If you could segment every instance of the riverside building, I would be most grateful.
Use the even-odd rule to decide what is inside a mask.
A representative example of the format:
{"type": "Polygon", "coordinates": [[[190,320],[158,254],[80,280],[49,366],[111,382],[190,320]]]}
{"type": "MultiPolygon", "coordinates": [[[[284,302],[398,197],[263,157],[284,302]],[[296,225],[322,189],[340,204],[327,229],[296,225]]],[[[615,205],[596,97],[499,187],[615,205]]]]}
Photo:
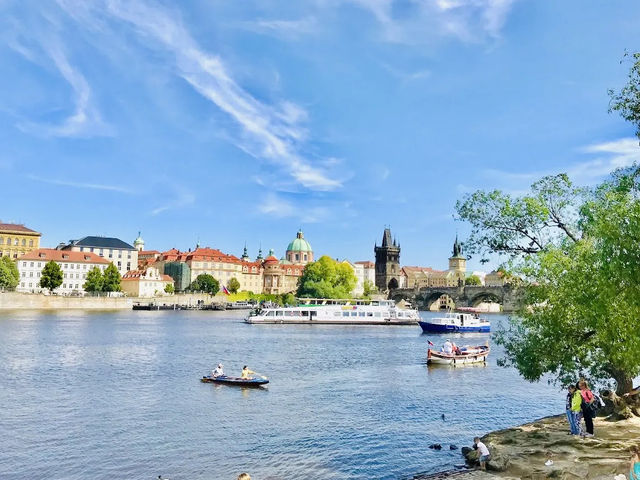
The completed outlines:
{"type": "Polygon", "coordinates": [[[7,256],[14,259],[28,252],[39,248],[41,234],[20,224],[16,224],[0,223],[0,256],[7,256]]]}
{"type": "Polygon", "coordinates": [[[94,253],[99,256],[104,258],[115,265],[122,277],[130,270],[136,269],[138,265],[138,250],[133,246],[117,238],[96,236],[87,236],[77,240],[72,240],[67,244],[62,244],[57,247],[60,250],[94,253]]]}
{"type": "Polygon", "coordinates": [[[43,248],[32,251],[19,257],[16,263],[19,274],[19,282],[16,291],[38,293],[46,290],[39,286],[42,270],[49,261],[54,260],[60,267],[63,274],[63,284],[53,291],[59,294],[85,294],[84,285],[87,273],[96,266],[104,271],[111,262],[93,253],[89,252],[63,251],[63,250],[43,248]]]}

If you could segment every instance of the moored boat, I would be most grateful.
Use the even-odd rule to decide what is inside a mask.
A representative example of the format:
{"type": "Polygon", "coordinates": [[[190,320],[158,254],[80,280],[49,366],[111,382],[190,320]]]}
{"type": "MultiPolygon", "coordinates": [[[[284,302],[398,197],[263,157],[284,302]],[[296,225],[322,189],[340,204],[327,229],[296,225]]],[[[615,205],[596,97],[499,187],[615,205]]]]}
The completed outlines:
{"type": "Polygon", "coordinates": [[[205,376],[201,377],[201,382],[206,383],[214,383],[232,385],[242,386],[247,387],[252,387],[264,385],[269,383],[269,380],[264,378],[247,378],[233,377],[222,375],[217,377],[205,376]]]}
{"type": "Polygon", "coordinates": [[[480,345],[478,346],[466,346],[460,348],[460,353],[446,353],[433,349],[428,349],[427,354],[427,364],[452,365],[461,365],[477,363],[486,363],[491,348],[487,345],[480,345]]]}
{"type": "Polygon", "coordinates": [[[245,323],[256,324],[281,324],[370,325],[415,325],[420,319],[417,309],[397,305],[391,300],[311,299],[299,299],[299,304],[295,306],[256,309],[245,319],[245,323]]]}
{"type": "Polygon", "coordinates": [[[490,332],[490,322],[485,318],[481,318],[477,314],[453,312],[447,312],[444,317],[437,317],[419,321],[419,324],[424,332],[436,333],[455,332],[490,332]]]}

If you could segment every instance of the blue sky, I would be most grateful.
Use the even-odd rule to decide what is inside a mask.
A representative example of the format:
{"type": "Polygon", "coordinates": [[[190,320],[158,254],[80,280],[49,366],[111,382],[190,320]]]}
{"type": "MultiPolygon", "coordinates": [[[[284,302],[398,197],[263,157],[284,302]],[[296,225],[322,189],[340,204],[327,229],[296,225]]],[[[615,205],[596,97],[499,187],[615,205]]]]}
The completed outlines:
{"type": "Polygon", "coordinates": [[[273,247],[279,257],[300,227],[317,253],[354,260],[373,259],[373,246],[388,223],[402,245],[401,264],[444,268],[457,231],[463,239],[468,227],[453,220],[455,201],[476,188],[522,191],[540,175],[565,171],[581,184],[598,183],[611,169],[640,160],[640,150],[631,125],[608,112],[607,89],[623,86],[630,64],[620,62],[625,50],[640,50],[640,3],[635,1],[598,2],[534,0],[315,0],[293,2],[213,0],[181,2],[59,0],[54,2],[0,0],[0,174],[4,180],[0,220],[20,222],[43,233],[44,246],[91,234],[114,236],[132,242],[140,229],[149,249],[192,248],[198,242],[239,256],[246,241],[251,256],[273,247]]]}

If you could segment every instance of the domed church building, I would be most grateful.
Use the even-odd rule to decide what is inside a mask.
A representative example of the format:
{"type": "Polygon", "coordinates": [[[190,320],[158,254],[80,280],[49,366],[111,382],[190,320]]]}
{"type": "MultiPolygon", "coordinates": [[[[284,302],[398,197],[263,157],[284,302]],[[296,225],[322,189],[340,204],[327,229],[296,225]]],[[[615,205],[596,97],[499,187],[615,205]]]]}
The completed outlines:
{"type": "Polygon", "coordinates": [[[292,264],[303,265],[314,261],[312,248],[308,241],[304,239],[304,235],[301,229],[299,230],[295,239],[288,244],[285,256],[286,260],[292,264]]]}

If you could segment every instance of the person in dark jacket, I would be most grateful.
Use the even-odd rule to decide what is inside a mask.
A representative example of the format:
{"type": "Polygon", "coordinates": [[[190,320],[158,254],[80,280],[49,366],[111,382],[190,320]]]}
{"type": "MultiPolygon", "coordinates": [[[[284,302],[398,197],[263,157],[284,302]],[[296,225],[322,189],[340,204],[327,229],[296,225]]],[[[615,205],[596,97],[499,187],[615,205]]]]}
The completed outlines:
{"type": "Polygon", "coordinates": [[[593,421],[594,415],[594,410],[593,406],[596,398],[589,388],[585,379],[579,379],[578,386],[582,399],[582,411],[586,429],[585,436],[594,436],[594,430],[593,421]]]}

